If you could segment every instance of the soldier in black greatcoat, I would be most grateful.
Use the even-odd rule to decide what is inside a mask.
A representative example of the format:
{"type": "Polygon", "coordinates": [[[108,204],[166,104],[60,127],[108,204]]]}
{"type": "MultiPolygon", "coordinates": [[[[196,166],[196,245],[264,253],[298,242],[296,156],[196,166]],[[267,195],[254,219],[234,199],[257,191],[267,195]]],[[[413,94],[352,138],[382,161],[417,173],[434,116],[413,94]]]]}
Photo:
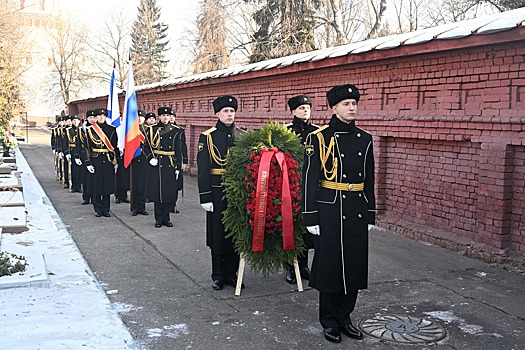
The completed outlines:
{"type": "Polygon", "coordinates": [[[366,289],[368,281],[368,224],[375,224],[374,165],[372,135],[356,126],[355,119],[360,93],[354,85],[348,84],[332,88],[327,94],[328,103],[333,112],[330,123],[307,136],[305,148],[305,161],[303,167],[303,219],[308,231],[314,235],[315,251],[309,285],[319,291],[319,317],[326,340],[337,343],[341,341],[341,332],[352,338],[359,339],[363,337],[362,333],[352,325],[350,315],[354,309],[359,289],[366,289]]]}
{"type": "Polygon", "coordinates": [[[81,173],[82,169],[77,160],[80,159],[80,155],[78,145],[78,141],[79,127],[80,119],[76,114],[71,117],[71,127],[66,129],[66,136],[68,144],[68,147],[65,152],[64,152],[71,172],[70,176],[71,180],[71,192],[81,193],[81,173]]]}
{"type": "Polygon", "coordinates": [[[175,197],[175,205],[171,212],[178,213],[180,212],[177,208],[176,203],[178,199],[179,193],[183,188],[183,181],[184,169],[188,161],[188,157],[186,139],[185,130],[175,122],[176,114],[173,110],[170,117],[170,123],[179,127],[180,131],[180,136],[179,140],[180,140],[181,157],[179,157],[179,163],[178,163],[180,171],[178,178],[176,181],[177,183],[175,197]]]}
{"type": "MultiPolygon", "coordinates": [[[[293,116],[293,120],[292,123],[287,124],[287,128],[299,136],[303,145],[304,145],[307,135],[319,128],[317,125],[311,123],[310,119],[310,115],[312,103],[310,97],[306,95],[298,95],[288,99],[288,105],[293,116]]],[[[308,267],[308,249],[314,249],[312,235],[307,234],[304,238],[306,249],[304,255],[298,257],[298,263],[300,270],[301,277],[307,280],[310,278],[310,270],[308,267]]],[[[293,266],[289,266],[286,276],[286,282],[293,284],[297,283],[294,268],[293,266]]]]}
{"type": "Polygon", "coordinates": [[[63,188],[70,189],[71,185],[70,183],[71,181],[71,157],[69,154],[69,149],[70,145],[69,138],[70,131],[72,127],[72,117],[69,115],[64,117],[64,126],[62,131],[60,141],[61,139],[61,151],[63,163],[63,188]]]}
{"type": "Polygon", "coordinates": [[[202,133],[199,138],[197,159],[198,171],[198,186],[201,206],[206,210],[206,245],[211,248],[212,262],[212,289],[221,290],[225,284],[235,287],[237,282],[237,273],[239,266],[239,256],[234,249],[232,238],[226,238],[227,233],[222,222],[222,213],[227,207],[222,179],[222,175],[225,171],[226,159],[229,148],[233,146],[235,138],[242,130],[236,128],[234,124],[235,113],[239,104],[235,97],[227,95],[219,97],[213,101],[214,112],[218,118],[216,126],[202,133]]]}
{"type": "Polygon", "coordinates": [[[59,157],[59,153],[61,149],[61,146],[59,146],[58,141],[59,140],[61,127],[63,123],[63,117],[59,116],[56,116],[56,125],[52,128],[51,133],[51,143],[52,151],[54,156],[54,160],[55,176],[56,180],[62,180],[62,174],[61,161],[59,157]]]}
{"type": "Polygon", "coordinates": [[[106,123],[107,109],[99,108],[94,112],[98,121],[87,129],[87,146],[86,151],[89,156],[85,158],[88,171],[93,175],[93,183],[91,189],[95,216],[99,217],[103,216],[110,217],[110,195],[114,193],[115,189],[115,173],[118,167],[117,159],[121,156],[118,149],[118,137],[115,127],[106,123]]]}
{"type": "MultiPolygon", "coordinates": [[[[135,216],[139,214],[142,215],[150,215],[146,210],[145,203],[145,189],[147,172],[149,164],[143,150],[144,150],[144,141],[141,145],[142,151],[140,155],[132,159],[130,169],[131,167],[131,185],[132,215],[135,216]]],[[[144,111],[140,110],[138,111],[139,121],[139,129],[145,139],[147,132],[147,127],[144,123],[145,117],[144,111]]]]}
{"type": "Polygon", "coordinates": [[[65,117],[61,115],[58,119],[58,125],[55,129],[55,134],[52,140],[54,144],[54,148],[57,158],[58,173],[58,177],[59,181],[64,182],[64,157],[63,148],[64,129],[65,131],[64,123],[65,117]]]}
{"type": "Polygon", "coordinates": [[[160,119],[158,123],[148,128],[144,150],[145,155],[149,163],[147,181],[145,189],[145,197],[154,202],[155,227],[159,228],[163,225],[170,227],[174,225],[170,220],[170,213],[175,204],[176,182],[180,173],[179,165],[181,156],[180,141],[180,128],[169,123],[171,111],[171,107],[158,107],[158,114],[160,119]]]}
{"type": "Polygon", "coordinates": [[[93,110],[88,110],[86,113],[86,124],[80,127],[77,140],[79,152],[79,159],[74,159],[81,167],[82,198],[83,200],[81,204],[86,205],[92,203],[92,195],[93,179],[94,175],[87,170],[87,165],[89,158],[89,152],[87,152],[89,145],[87,139],[87,130],[90,126],[96,122],[95,111],[93,110]]]}

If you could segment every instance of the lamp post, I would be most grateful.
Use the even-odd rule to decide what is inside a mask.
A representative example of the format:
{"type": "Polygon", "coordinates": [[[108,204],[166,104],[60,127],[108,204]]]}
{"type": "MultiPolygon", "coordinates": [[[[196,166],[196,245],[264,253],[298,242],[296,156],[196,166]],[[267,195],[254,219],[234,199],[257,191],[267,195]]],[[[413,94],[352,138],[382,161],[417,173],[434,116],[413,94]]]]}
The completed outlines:
{"type": "Polygon", "coordinates": [[[25,115],[25,119],[26,135],[26,143],[29,143],[29,135],[28,126],[29,124],[27,116],[27,112],[20,112],[20,116],[25,115]]]}

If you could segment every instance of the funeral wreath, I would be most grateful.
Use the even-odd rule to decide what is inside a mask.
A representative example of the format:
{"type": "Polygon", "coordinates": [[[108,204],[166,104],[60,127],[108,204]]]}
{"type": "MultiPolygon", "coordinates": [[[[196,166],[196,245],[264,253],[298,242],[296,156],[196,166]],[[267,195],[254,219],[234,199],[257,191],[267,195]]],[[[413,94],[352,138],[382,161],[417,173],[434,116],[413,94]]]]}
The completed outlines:
{"type": "Polygon", "coordinates": [[[296,134],[290,131],[283,125],[272,122],[259,129],[250,131],[238,137],[234,146],[230,150],[227,161],[226,172],[223,177],[228,205],[223,217],[223,222],[227,231],[232,238],[235,248],[251,267],[254,271],[261,272],[266,276],[277,271],[281,267],[288,267],[305,249],[303,237],[305,230],[300,209],[301,175],[304,148],[296,134]]]}

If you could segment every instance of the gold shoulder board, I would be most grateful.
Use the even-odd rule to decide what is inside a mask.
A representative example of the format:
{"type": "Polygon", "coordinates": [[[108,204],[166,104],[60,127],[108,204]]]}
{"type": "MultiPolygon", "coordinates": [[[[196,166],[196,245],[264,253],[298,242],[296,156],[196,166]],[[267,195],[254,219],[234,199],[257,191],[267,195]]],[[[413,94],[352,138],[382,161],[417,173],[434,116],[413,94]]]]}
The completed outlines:
{"type": "Polygon", "coordinates": [[[213,127],[209,129],[202,133],[203,135],[207,135],[216,130],[216,127],[213,127]]]}
{"type": "Polygon", "coordinates": [[[329,127],[329,125],[325,125],[321,127],[320,127],[316,130],[311,132],[310,134],[316,134],[320,132],[328,127],[329,127]]]}

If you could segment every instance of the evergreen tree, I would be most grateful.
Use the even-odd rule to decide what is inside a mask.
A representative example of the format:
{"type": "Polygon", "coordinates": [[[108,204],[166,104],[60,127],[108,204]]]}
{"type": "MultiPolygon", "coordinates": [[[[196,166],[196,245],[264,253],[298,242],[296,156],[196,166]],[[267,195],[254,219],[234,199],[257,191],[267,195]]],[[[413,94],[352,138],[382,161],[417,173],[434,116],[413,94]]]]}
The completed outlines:
{"type": "Polygon", "coordinates": [[[193,64],[195,73],[206,72],[225,68],[230,64],[230,60],[226,43],[226,30],[224,16],[225,11],[221,0],[204,0],[201,5],[201,12],[197,19],[198,35],[196,46],[196,54],[193,64]]]}
{"type": "Polygon", "coordinates": [[[131,36],[132,40],[131,52],[134,72],[135,84],[140,85],[158,82],[168,77],[164,69],[169,61],[165,59],[165,53],[169,49],[167,46],[169,42],[167,35],[168,25],[160,21],[160,8],[157,4],[156,0],[140,0],[137,19],[133,24],[131,36]]]}
{"type": "Polygon", "coordinates": [[[316,26],[315,15],[315,9],[322,5],[319,0],[268,0],[261,9],[254,14],[254,19],[258,27],[253,38],[255,42],[253,52],[250,58],[250,62],[255,62],[302,52],[308,52],[316,49],[314,42],[314,31],[316,26]]]}

